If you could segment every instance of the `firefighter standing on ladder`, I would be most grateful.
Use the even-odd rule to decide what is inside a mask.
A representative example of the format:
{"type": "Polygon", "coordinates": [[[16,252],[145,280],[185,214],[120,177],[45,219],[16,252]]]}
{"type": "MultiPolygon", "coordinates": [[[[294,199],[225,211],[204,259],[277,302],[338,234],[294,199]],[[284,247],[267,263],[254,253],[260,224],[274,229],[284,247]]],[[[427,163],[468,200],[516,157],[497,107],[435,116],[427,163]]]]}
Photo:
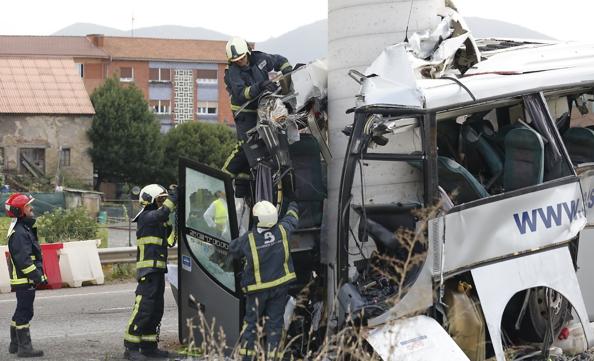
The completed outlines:
{"type": "Polygon", "coordinates": [[[240,286],[246,295],[246,307],[244,321],[244,328],[241,338],[239,352],[244,361],[253,360],[257,354],[255,346],[257,338],[257,324],[265,314],[264,324],[266,339],[266,359],[270,360],[281,359],[282,353],[280,342],[283,323],[284,310],[288,299],[288,284],[296,278],[290,253],[289,238],[292,232],[298,226],[298,210],[297,203],[291,202],[285,216],[277,223],[278,214],[275,206],[267,201],[260,201],[253,206],[253,213],[257,227],[231,242],[229,248],[230,255],[236,259],[246,258],[240,286]]]}
{"type": "Polygon", "coordinates": [[[172,231],[171,227],[168,223],[170,213],[174,211],[177,199],[175,193],[169,194],[162,186],[155,184],[149,184],[142,189],[139,196],[139,200],[143,208],[133,221],[137,222],[137,285],[135,302],[132,314],[124,335],[125,352],[124,357],[129,360],[162,359],[169,359],[169,352],[158,349],[158,328],[164,312],[164,292],[165,282],[164,275],[167,271],[167,247],[173,247],[175,238],[169,236],[172,231]]]}
{"type": "Polygon", "coordinates": [[[43,356],[43,351],[33,349],[30,334],[29,323],[34,313],[33,307],[37,285],[48,283],[42,267],[42,257],[41,248],[38,242],[36,228],[33,228],[35,221],[33,210],[31,203],[35,200],[31,197],[20,193],[15,193],[8,198],[5,204],[7,216],[14,218],[7,233],[10,256],[9,269],[11,276],[10,284],[15,291],[17,302],[10,329],[10,337],[9,354],[17,353],[17,357],[38,357],[43,356]]]}

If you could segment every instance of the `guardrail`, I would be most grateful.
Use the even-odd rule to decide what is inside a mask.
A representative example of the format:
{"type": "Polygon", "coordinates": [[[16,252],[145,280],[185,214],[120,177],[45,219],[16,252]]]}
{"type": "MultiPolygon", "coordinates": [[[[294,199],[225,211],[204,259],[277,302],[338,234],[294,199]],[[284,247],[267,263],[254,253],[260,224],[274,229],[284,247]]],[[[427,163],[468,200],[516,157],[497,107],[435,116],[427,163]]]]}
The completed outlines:
{"type": "MultiPolygon", "coordinates": [[[[136,262],[137,247],[115,247],[113,248],[102,248],[98,249],[99,256],[101,264],[129,263],[136,262]]],[[[170,248],[168,252],[168,261],[177,260],[177,245],[176,247],[170,248]]]]}

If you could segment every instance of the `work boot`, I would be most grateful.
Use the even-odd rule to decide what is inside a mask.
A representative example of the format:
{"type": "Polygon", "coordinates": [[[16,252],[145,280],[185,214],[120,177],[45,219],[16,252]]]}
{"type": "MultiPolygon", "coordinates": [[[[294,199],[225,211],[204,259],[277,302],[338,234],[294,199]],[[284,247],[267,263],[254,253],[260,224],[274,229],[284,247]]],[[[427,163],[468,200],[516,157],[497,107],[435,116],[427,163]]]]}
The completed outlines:
{"type": "Polygon", "coordinates": [[[39,350],[34,350],[32,346],[29,328],[23,328],[21,329],[16,329],[16,332],[18,344],[18,351],[17,356],[25,358],[36,357],[40,357],[44,355],[43,351],[39,350]]]}
{"type": "Polygon", "coordinates": [[[10,327],[10,339],[9,352],[10,354],[14,354],[18,352],[18,344],[16,332],[16,327],[12,325],[10,327]]]}
{"type": "Polygon", "coordinates": [[[167,359],[170,357],[170,353],[168,351],[162,350],[157,347],[153,347],[155,348],[144,349],[146,348],[141,349],[141,354],[151,359],[167,359]]]}
{"type": "Polygon", "coordinates": [[[126,348],[124,354],[124,358],[131,361],[143,361],[147,360],[145,356],[141,354],[139,350],[135,350],[126,348]]]}

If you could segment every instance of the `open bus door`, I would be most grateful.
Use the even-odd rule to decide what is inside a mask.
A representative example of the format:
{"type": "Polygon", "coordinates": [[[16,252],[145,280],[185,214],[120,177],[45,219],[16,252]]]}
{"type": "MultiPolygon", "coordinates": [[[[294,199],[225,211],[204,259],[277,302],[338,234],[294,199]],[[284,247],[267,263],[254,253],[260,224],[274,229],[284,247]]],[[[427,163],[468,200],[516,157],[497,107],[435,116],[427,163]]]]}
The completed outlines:
{"type": "Polygon", "coordinates": [[[215,327],[224,329],[228,345],[234,345],[239,338],[243,307],[238,278],[237,264],[229,265],[226,261],[229,242],[238,236],[238,228],[235,209],[234,195],[231,178],[223,172],[193,161],[181,159],[179,166],[179,202],[177,226],[180,236],[178,251],[179,266],[178,271],[179,287],[178,292],[179,334],[180,342],[187,343],[190,334],[187,320],[192,320],[194,341],[199,344],[202,336],[199,329],[199,310],[203,315],[205,320],[209,325],[213,319],[217,322],[215,327]]]}

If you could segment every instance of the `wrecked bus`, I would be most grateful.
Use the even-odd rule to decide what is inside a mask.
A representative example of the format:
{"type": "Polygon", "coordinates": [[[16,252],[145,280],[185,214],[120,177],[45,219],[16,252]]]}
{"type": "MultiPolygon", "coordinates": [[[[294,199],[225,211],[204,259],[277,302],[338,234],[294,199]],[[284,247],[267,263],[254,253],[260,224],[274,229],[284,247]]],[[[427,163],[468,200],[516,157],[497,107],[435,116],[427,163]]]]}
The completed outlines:
{"type": "Polygon", "coordinates": [[[389,46],[364,73],[353,71],[349,74],[361,84],[357,106],[351,110],[354,124],[343,131],[349,138],[341,171],[338,204],[327,204],[325,168],[330,157],[325,138],[325,86],[323,65],[307,66],[293,73],[293,91],[283,96],[269,96],[261,101],[260,125],[252,134],[250,163],[258,172],[242,191],[245,201],[234,198],[237,187],[225,173],[188,159],[180,162],[178,305],[180,342],[205,338],[195,317],[198,311],[224,329],[229,353],[240,335],[243,305],[237,278],[242,266],[224,267],[227,244],[249,226],[249,203],[270,196],[282,213],[288,197],[299,200],[305,214],[290,245],[299,279],[291,293],[297,299],[306,285],[310,290],[302,307],[286,314],[299,314],[286,322],[287,337],[302,337],[286,351],[299,357],[322,343],[327,334],[351,325],[362,328],[371,352],[385,360],[482,360],[491,356],[505,361],[505,347],[540,344],[535,354],[547,354],[564,327],[571,322],[582,323],[583,349],[594,346],[594,335],[588,320],[593,305],[585,304],[576,271],[588,227],[592,225],[594,200],[594,118],[589,115],[594,97],[594,46],[565,43],[552,44],[491,39],[476,42],[456,13],[448,13],[435,32],[413,37],[409,43],[389,46]],[[228,212],[227,231],[215,231],[202,218],[217,192],[225,192],[228,212]],[[328,247],[322,228],[335,230],[337,243],[328,247]],[[338,208],[338,219],[332,225],[323,213],[330,207],[338,208]],[[323,262],[320,253],[324,248],[335,250],[323,262]],[[278,114],[294,123],[269,121],[278,114]]]}

